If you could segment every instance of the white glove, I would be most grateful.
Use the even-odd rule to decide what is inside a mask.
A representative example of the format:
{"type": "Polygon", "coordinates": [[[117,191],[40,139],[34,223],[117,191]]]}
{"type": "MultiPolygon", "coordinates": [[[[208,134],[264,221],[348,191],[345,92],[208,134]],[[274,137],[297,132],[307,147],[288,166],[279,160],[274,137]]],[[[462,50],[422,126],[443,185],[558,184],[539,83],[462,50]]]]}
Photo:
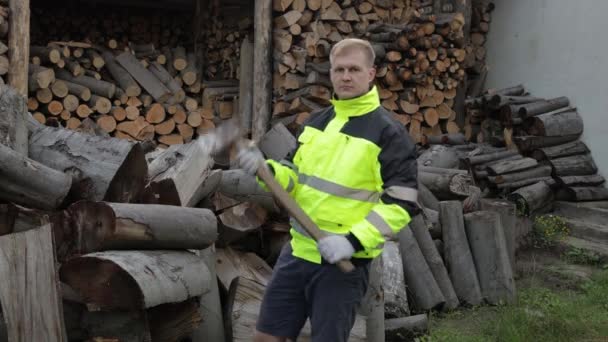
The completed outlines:
{"type": "Polygon", "coordinates": [[[329,263],[334,264],[341,260],[350,259],[355,252],[355,250],[351,243],[345,236],[337,235],[331,235],[320,239],[317,243],[318,249],[322,257],[329,263]]]}
{"type": "Polygon", "coordinates": [[[240,167],[246,172],[251,175],[255,175],[259,167],[264,163],[264,159],[263,155],[257,146],[253,145],[248,146],[240,149],[237,155],[237,162],[240,167]]]}

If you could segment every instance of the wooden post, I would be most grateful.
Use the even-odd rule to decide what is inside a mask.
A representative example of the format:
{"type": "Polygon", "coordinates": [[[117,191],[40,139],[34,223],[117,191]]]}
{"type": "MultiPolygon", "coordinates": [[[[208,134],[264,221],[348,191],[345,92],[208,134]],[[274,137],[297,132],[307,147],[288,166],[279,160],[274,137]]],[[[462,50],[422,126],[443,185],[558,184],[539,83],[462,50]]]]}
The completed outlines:
{"type": "Polygon", "coordinates": [[[28,67],[30,39],[30,11],[29,0],[9,0],[10,15],[9,26],[8,47],[9,63],[10,67],[8,73],[8,81],[9,85],[14,87],[22,96],[27,97],[28,93],[28,67]]]}
{"type": "Polygon", "coordinates": [[[362,301],[361,308],[362,313],[366,318],[366,325],[367,341],[372,342],[380,342],[385,341],[384,330],[384,292],[382,284],[383,262],[383,258],[377,256],[371,263],[370,268],[368,289],[365,296],[362,301]]]}
{"type": "Polygon", "coordinates": [[[254,90],[253,79],[253,73],[254,65],[253,61],[254,57],[254,44],[250,41],[249,37],[246,37],[241,44],[240,57],[240,74],[239,97],[239,104],[238,108],[240,115],[241,126],[244,133],[249,133],[252,129],[252,94],[254,90]]]}
{"type": "Polygon", "coordinates": [[[271,60],[272,48],[271,44],[272,28],[272,0],[256,0],[254,14],[255,27],[254,38],[255,43],[254,50],[254,90],[253,95],[252,140],[259,141],[266,132],[271,113],[272,87],[272,67],[271,60]]]}
{"type": "Polygon", "coordinates": [[[193,333],[191,337],[193,342],[216,341],[220,342],[225,341],[223,320],[220,300],[218,283],[214,280],[217,278],[216,267],[216,251],[214,245],[199,251],[199,255],[204,261],[210,273],[211,279],[211,290],[207,293],[202,295],[200,299],[200,306],[199,310],[200,314],[203,318],[203,322],[193,333]]]}

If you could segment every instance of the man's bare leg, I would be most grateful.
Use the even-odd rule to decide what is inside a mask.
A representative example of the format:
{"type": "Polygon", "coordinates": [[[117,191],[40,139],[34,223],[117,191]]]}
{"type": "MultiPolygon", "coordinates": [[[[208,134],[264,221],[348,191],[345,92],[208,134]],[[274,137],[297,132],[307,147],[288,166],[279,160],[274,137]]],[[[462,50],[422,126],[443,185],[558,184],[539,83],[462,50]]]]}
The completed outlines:
{"type": "Polygon", "coordinates": [[[287,342],[287,341],[291,342],[291,340],[284,337],[278,337],[264,333],[260,332],[256,330],[255,333],[253,342],[287,342]]]}

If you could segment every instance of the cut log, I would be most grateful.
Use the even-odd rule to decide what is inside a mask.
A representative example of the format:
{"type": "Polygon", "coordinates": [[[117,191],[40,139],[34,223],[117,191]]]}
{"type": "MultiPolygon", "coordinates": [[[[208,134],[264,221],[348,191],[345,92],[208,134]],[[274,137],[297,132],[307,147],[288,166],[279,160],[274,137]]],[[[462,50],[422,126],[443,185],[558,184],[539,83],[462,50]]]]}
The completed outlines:
{"type": "Polygon", "coordinates": [[[406,341],[413,340],[415,337],[427,334],[429,330],[429,322],[427,314],[413,315],[415,316],[388,319],[385,321],[386,341],[406,341]]]}
{"type": "Polygon", "coordinates": [[[74,95],[78,97],[84,101],[89,101],[91,97],[91,93],[90,89],[89,89],[84,86],[72,82],[64,81],[68,89],[68,93],[74,95]]]}
{"type": "Polygon", "coordinates": [[[259,141],[266,132],[272,111],[272,65],[271,61],[272,55],[272,0],[255,1],[254,12],[254,22],[256,23],[254,31],[254,40],[256,43],[254,50],[253,79],[254,88],[253,95],[252,140],[259,141]]]}
{"type": "Polygon", "coordinates": [[[90,100],[89,103],[90,108],[97,112],[101,114],[105,114],[109,113],[112,107],[112,105],[111,101],[107,98],[96,95],[92,95],[90,100]]]}
{"type": "Polygon", "coordinates": [[[128,72],[124,69],[116,62],[114,57],[111,53],[106,51],[102,55],[105,61],[105,65],[108,70],[112,76],[115,81],[120,85],[120,88],[124,90],[127,96],[139,96],[141,93],[141,88],[128,72]]]}
{"type": "Polygon", "coordinates": [[[516,258],[515,260],[516,244],[516,206],[509,201],[496,199],[481,199],[481,210],[495,212],[500,215],[500,222],[505,239],[509,260],[511,267],[511,271],[515,273],[516,258]]]}
{"type": "Polygon", "coordinates": [[[72,177],[72,184],[71,198],[76,199],[105,200],[115,202],[128,202],[137,199],[144,185],[145,178],[147,174],[147,166],[143,152],[138,144],[119,139],[99,137],[75,132],[60,128],[36,126],[30,125],[29,155],[33,159],[54,169],[64,171],[72,177]]]}
{"type": "Polygon", "coordinates": [[[416,309],[424,311],[442,307],[445,302],[445,298],[434,277],[417,243],[411,230],[407,229],[402,229],[398,235],[400,252],[403,260],[404,274],[405,281],[413,300],[413,305],[416,309]]]}
{"type": "Polygon", "coordinates": [[[581,155],[577,155],[566,157],[553,159],[548,162],[553,167],[553,176],[577,176],[592,175],[596,173],[598,169],[591,155],[589,154],[585,154],[581,155]]]}
{"type": "Polygon", "coordinates": [[[539,165],[539,166],[526,170],[507,174],[503,174],[491,177],[487,177],[490,181],[496,184],[510,183],[532,178],[543,177],[547,177],[551,176],[552,168],[548,165],[539,165]]]}
{"type": "Polygon", "coordinates": [[[495,305],[513,302],[516,298],[516,292],[512,269],[510,264],[506,241],[501,223],[502,219],[499,213],[488,211],[479,211],[463,215],[468,239],[471,249],[483,298],[490,304],[495,305]]]}
{"type": "MultiPolygon", "coordinates": [[[[92,77],[88,76],[81,76],[75,77],[67,71],[62,69],[55,70],[56,78],[59,79],[80,85],[89,89],[91,93],[108,98],[114,98],[116,90],[116,86],[112,83],[105,81],[96,79],[92,77]]],[[[70,88],[68,85],[68,92],[70,88]]]]}
{"type": "Polygon", "coordinates": [[[518,113],[522,118],[526,118],[548,112],[564,107],[568,106],[570,103],[568,97],[560,97],[552,99],[529,103],[524,105],[519,108],[518,113]]]}
{"type": "Polygon", "coordinates": [[[213,203],[216,211],[222,212],[218,216],[221,223],[220,235],[218,244],[224,245],[243,237],[248,234],[257,230],[265,221],[267,217],[267,211],[260,206],[252,202],[242,202],[231,198],[218,192],[213,195],[213,203]]]}
{"type": "Polygon", "coordinates": [[[14,150],[20,154],[26,156],[28,155],[28,134],[26,122],[29,116],[25,98],[19,94],[16,90],[8,86],[0,85],[0,143],[14,150]]]}
{"type": "Polygon", "coordinates": [[[537,159],[529,158],[521,158],[523,159],[501,161],[494,163],[486,168],[489,175],[497,175],[509,173],[529,169],[538,165],[537,159]]]}
{"type": "Polygon", "coordinates": [[[554,146],[567,143],[576,140],[580,137],[580,134],[573,134],[575,135],[557,136],[548,137],[540,136],[520,136],[514,137],[514,141],[518,148],[522,153],[531,151],[535,149],[554,146]]]}
{"type": "Polygon", "coordinates": [[[0,170],[0,198],[5,201],[13,202],[19,204],[29,207],[43,209],[56,209],[62,205],[69,192],[72,182],[69,175],[46,166],[0,143],[0,165],[4,165],[0,170]]]}
{"type": "Polygon", "coordinates": [[[83,299],[87,304],[105,310],[134,310],[154,307],[161,304],[182,302],[188,299],[199,296],[209,291],[211,281],[207,267],[201,258],[192,253],[184,251],[109,251],[89,254],[72,259],[63,264],[60,270],[61,280],[74,289],[83,299]],[[110,283],[107,279],[114,279],[110,283]]]}
{"type": "Polygon", "coordinates": [[[48,88],[51,83],[55,81],[55,74],[53,69],[31,64],[29,66],[28,91],[30,92],[34,91],[40,88],[48,88]]]}
{"type": "Polygon", "coordinates": [[[191,340],[191,335],[204,320],[199,311],[198,301],[194,298],[180,303],[163,304],[147,310],[147,314],[150,327],[151,341],[180,341],[191,340]]]}
{"type": "Polygon", "coordinates": [[[502,151],[500,152],[494,152],[486,154],[477,155],[466,158],[467,165],[477,165],[485,163],[492,162],[510,157],[520,154],[516,151],[502,151]]]}
{"type": "MultiPolygon", "coordinates": [[[[192,342],[221,341],[225,341],[224,332],[222,306],[220,300],[218,281],[211,281],[211,287],[209,292],[201,296],[199,310],[200,315],[203,319],[202,323],[195,328],[191,336],[192,342]]],[[[217,262],[215,246],[211,246],[198,252],[205,263],[210,273],[211,280],[217,279],[216,264],[217,262]]]]}
{"type": "Polygon", "coordinates": [[[557,136],[580,135],[583,131],[583,121],[579,114],[575,111],[566,112],[555,114],[544,114],[529,118],[524,123],[527,133],[533,135],[545,136],[548,137],[557,136]]]}
{"type": "Polygon", "coordinates": [[[172,92],[174,100],[177,102],[182,102],[185,98],[185,93],[180,85],[162,65],[156,62],[153,62],[148,69],[150,71],[172,92]]]}
{"type": "Polygon", "coordinates": [[[540,161],[542,160],[560,158],[575,155],[582,154],[586,154],[590,152],[586,144],[579,140],[577,140],[572,142],[560,145],[555,146],[536,149],[532,151],[532,157],[540,161]]]}
{"type": "Polygon", "coordinates": [[[595,187],[591,186],[573,187],[560,188],[556,194],[556,199],[564,201],[573,201],[577,202],[582,201],[602,201],[608,199],[608,189],[602,186],[597,186],[595,187]]]}
{"type": "Polygon", "coordinates": [[[438,136],[428,135],[424,135],[422,142],[424,145],[435,144],[458,145],[462,145],[466,144],[465,136],[461,133],[456,133],[454,134],[443,134],[438,136]]]}
{"type": "Polygon", "coordinates": [[[92,338],[86,341],[103,342],[110,342],[123,341],[128,342],[151,341],[150,330],[147,314],[144,310],[124,311],[114,311],[110,312],[98,311],[90,312],[85,309],[79,322],[79,328],[84,330],[83,335],[92,338]],[[98,336],[104,336],[103,338],[98,336]]]}
{"type": "MultiPolygon", "coordinates": [[[[361,301],[358,313],[366,316],[366,325],[367,341],[385,341],[384,328],[385,306],[384,296],[385,292],[383,288],[384,283],[383,279],[384,261],[384,256],[379,258],[374,258],[369,265],[368,284],[367,290],[361,301]]],[[[403,287],[403,276],[399,284],[403,287]]],[[[399,254],[395,257],[402,258],[399,254]]],[[[401,268],[401,274],[403,274],[403,268],[401,268]]],[[[398,265],[401,266],[401,260],[398,265]]]]}
{"type": "Polygon", "coordinates": [[[460,301],[469,305],[479,305],[482,301],[482,297],[474,262],[465,231],[463,215],[462,204],[458,201],[445,201],[440,203],[440,217],[443,235],[444,248],[446,265],[455,291],[460,301]]]}
{"type": "MultiPolygon", "coordinates": [[[[28,62],[30,59],[30,52],[28,48],[30,45],[30,7],[28,2],[13,0],[8,0],[8,9],[10,12],[10,19],[6,20],[6,15],[2,26],[4,33],[8,28],[8,36],[6,40],[8,47],[8,64],[11,66],[8,69],[7,81],[8,85],[16,89],[18,93],[23,97],[27,97],[28,91],[28,62]]],[[[6,0],[2,5],[7,6],[6,0]]]]}
{"type": "Polygon", "coordinates": [[[135,57],[130,52],[124,52],[117,56],[116,60],[121,66],[127,70],[127,71],[157,102],[161,103],[166,101],[171,95],[171,91],[152,73],[141,65],[135,57]]]}
{"type": "Polygon", "coordinates": [[[202,198],[197,193],[199,189],[203,184],[205,179],[208,175],[213,164],[213,159],[210,155],[212,147],[200,144],[199,140],[185,145],[178,145],[172,146],[166,150],[149,165],[149,181],[142,197],[145,203],[152,203],[192,207],[196,205],[202,198]]]}
{"type": "Polygon", "coordinates": [[[603,184],[606,180],[600,175],[591,175],[589,176],[566,176],[562,177],[558,176],[554,178],[560,186],[597,186],[603,184]]]}
{"type": "Polygon", "coordinates": [[[418,175],[419,182],[423,183],[438,199],[451,199],[469,196],[471,193],[472,180],[470,176],[459,174],[442,174],[423,172],[419,172],[418,175]]]}
{"type": "Polygon", "coordinates": [[[250,132],[252,128],[252,119],[253,81],[253,66],[254,46],[248,37],[242,40],[240,51],[239,82],[239,100],[238,107],[239,119],[241,123],[243,131],[246,134],[250,132]]]}
{"type": "Polygon", "coordinates": [[[35,341],[63,342],[68,340],[64,323],[61,298],[58,290],[59,284],[57,277],[51,224],[46,224],[38,229],[7,235],[0,238],[0,250],[4,251],[0,255],[0,275],[3,280],[0,286],[0,301],[2,305],[2,315],[6,321],[8,340],[18,342],[35,341]],[[40,311],[41,305],[46,309],[40,311]]]}
{"type": "Polygon", "coordinates": [[[454,289],[446,268],[440,255],[436,248],[430,233],[430,222],[426,221],[423,215],[417,215],[412,220],[409,225],[424,257],[446,301],[445,306],[446,309],[451,310],[457,308],[459,304],[459,301],[454,289]]]}
{"type": "Polygon", "coordinates": [[[507,199],[515,203],[517,207],[517,212],[523,215],[528,216],[535,212],[546,208],[553,201],[554,195],[552,190],[546,182],[541,181],[537,183],[518,189],[507,196],[507,199]]]}
{"type": "Polygon", "coordinates": [[[403,261],[400,253],[398,243],[391,241],[386,241],[383,251],[382,258],[381,284],[384,291],[384,313],[383,317],[395,318],[409,316],[410,312],[408,305],[406,290],[404,283],[404,268],[402,262],[403,261]]]}
{"type": "Polygon", "coordinates": [[[216,255],[216,263],[218,282],[224,291],[228,291],[232,283],[236,278],[240,277],[252,280],[264,286],[267,286],[272,276],[272,268],[262,259],[254,253],[246,253],[237,251],[231,248],[218,248],[216,255]]]}
{"type": "Polygon", "coordinates": [[[519,96],[497,95],[493,95],[487,104],[490,108],[495,109],[499,109],[499,108],[507,105],[522,104],[540,101],[543,98],[539,98],[530,96],[519,96]]]}
{"type": "Polygon", "coordinates": [[[423,207],[437,211],[439,210],[439,201],[433,193],[422,183],[418,180],[418,196],[419,200],[423,207]]]}
{"type": "Polygon", "coordinates": [[[218,184],[217,191],[239,201],[250,201],[258,204],[265,208],[266,210],[274,212],[279,212],[279,209],[274,201],[271,193],[262,189],[256,180],[255,176],[253,176],[239,169],[233,170],[225,170],[221,172],[221,179],[218,184]]]}
{"type": "Polygon", "coordinates": [[[522,187],[540,182],[545,182],[550,185],[553,185],[553,178],[549,176],[540,177],[528,178],[521,180],[517,181],[500,183],[495,186],[499,189],[504,189],[507,191],[513,191],[522,187]]]}

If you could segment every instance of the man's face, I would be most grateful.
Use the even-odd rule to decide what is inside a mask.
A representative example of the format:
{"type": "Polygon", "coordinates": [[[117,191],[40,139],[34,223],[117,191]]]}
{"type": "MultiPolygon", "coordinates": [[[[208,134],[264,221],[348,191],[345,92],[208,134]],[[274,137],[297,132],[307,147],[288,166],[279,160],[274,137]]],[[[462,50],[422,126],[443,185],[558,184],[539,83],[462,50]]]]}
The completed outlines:
{"type": "Polygon", "coordinates": [[[373,67],[369,65],[365,52],[360,49],[353,48],[342,52],[341,54],[334,56],[332,63],[330,72],[331,80],[335,93],[339,99],[348,99],[360,96],[368,92],[371,83],[374,79],[376,71],[373,67]]]}

